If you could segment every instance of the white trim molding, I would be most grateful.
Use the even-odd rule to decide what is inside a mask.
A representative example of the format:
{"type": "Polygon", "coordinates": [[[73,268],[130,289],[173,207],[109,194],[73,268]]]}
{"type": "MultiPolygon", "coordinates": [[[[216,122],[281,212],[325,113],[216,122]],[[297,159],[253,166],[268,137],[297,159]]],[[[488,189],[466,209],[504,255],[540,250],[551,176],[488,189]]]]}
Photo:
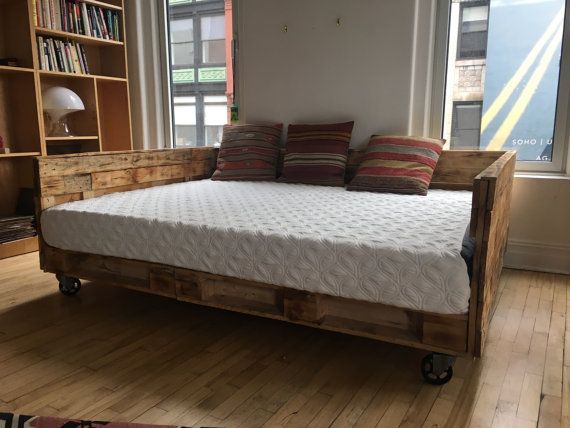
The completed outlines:
{"type": "Polygon", "coordinates": [[[504,266],[510,268],[525,270],[566,274],[570,274],[570,245],[555,245],[529,241],[515,240],[509,240],[504,260],[504,266]]]}

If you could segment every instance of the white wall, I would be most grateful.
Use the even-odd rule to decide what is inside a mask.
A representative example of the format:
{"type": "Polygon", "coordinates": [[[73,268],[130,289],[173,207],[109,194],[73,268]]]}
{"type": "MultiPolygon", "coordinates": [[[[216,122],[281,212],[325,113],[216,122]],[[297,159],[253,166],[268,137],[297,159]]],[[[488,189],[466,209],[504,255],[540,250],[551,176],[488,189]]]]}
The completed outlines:
{"type": "Polygon", "coordinates": [[[519,268],[565,273],[570,274],[570,179],[567,177],[549,178],[521,176],[515,178],[515,183],[512,203],[509,242],[505,262],[507,266],[519,268]]]}
{"type": "Polygon", "coordinates": [[[425,97],[431,83],[430,67],[432,14],[435,3],[429,0],[243,0],[238,2],[238,27],[239,41],[238,72],[240,111],[242,120],[247,122],[264,121],[302,122],[306,123],[356,120],[352,146],[364,146],[372,133],[406,133],[423,134],[425,126],[425,97]]]}
{"type": "MultiPolygon", "coordinates": [[[[387,132],[429,135],[429,129],[432,58],[434,42],[435,0],[239,0],[237,17],[239,37],[238,70],[240,113],[243,121],[310,122],[356,120],[352,146],[363,147],[372,133],[387,132]],[[337,18],[341,18],[341,27],[336,25],[337,18]]],[[[566,178],[539,178],[517,177],[515,181],[509,241],[506,264],[513,267],[570,273],[570,179],[566,178]]]]}

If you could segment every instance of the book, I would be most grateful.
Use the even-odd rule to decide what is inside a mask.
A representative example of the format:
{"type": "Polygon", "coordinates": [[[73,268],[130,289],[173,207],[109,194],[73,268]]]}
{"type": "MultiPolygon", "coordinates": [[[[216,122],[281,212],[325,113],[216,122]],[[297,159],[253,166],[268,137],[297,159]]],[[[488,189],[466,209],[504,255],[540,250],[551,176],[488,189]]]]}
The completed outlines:
{"type": "Polygon", "coordinates": [[[49,18],[49,7],[48,0],[41,0],[42,6],[42,14],[43,26],[46,28],[51,28],[49,18]]]}
{"type": "Polygon", "coordinates": [[[38,26],[38,22],[37,7],[36,0],[32,0],[33,14],[33,21],[35,26],[38,26]]]}
{"type": "Polygon", "coordinates": [[[53,0],[48,0],[48,7],[49,13],[50,27],[48,28],[55,29],[56,29],[55,20],[55,13],[53,0]]]}
{"type": "Polygon", "coordinates": [[[89,69],[87,57],[83,45],[74,41],[64,40],[42,36],[37,36],[38,54],[38,61],[42,70],[79,74],[89,74],[89,69]]]}
{"type": "Polygon", "coordinates": [[[87,5],[85,3],[81,3],[81,8],[82,24],[84,28],[83,34],[90,36],[92,36],[92,31],[91,26],[89,21],[89,17],[87,9],[87,5]]]}
{"type": "Polygon", "coordinates": [[[54,14],[54,19],[55,29],[60,30],[62,30],[61,20],[61,16],[60,1],[58,0],[49,0],[53,2],[54,14]]]}
{"type": "Polygon", "coordinates": [[[79,0],[32,0],[33,10],[33,21],[36,26],[51,29],[85,35],[108,40],[120,41],[119,30],[119,12],[102,7],[85,3],[79,0]]]}
{"type": "Polygon", "coordinates": [[[90,74],[88,63],[85,52],[85,49],[83,45],[79,45],[81,53],[81,57],[82,57],[85,69],[85,73],[88,74],[90,74]]]}

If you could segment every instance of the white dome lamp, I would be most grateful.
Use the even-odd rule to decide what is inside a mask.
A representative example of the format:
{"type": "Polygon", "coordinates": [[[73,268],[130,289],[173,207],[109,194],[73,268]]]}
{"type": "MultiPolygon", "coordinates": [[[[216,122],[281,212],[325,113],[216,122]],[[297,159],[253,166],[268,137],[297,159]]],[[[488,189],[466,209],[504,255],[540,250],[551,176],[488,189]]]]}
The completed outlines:
{"type": "Polygon", "coordinates": [[[67,116],[71,113],[85,110],[84,104],[78,95],[69,89],[64,87],[51,87],[42,93],[43,103],[43,109],[49,116],[52,125],[49,134],[50,136],[65,137],[73,136],[67,123],[67,116]]]}

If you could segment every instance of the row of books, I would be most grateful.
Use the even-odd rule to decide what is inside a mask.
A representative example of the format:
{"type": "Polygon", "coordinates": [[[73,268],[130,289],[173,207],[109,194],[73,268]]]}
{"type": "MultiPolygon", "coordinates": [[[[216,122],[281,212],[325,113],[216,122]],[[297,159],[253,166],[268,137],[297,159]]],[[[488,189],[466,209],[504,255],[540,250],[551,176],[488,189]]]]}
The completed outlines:
{"type": "Polygon", "coordinates": [[[35,226],[35,221],[34,216],[14,216],[10,217],[0,217],[0,244],[34,236],[37,234],[35,226]]]}
{"type": "Polygon", "coordinates": [[[110,40],[119,41],[119,12],[84,3],[77,0],[33,0],[34,4],[34,15],[35,25],[39,27],[85,35],[110,40]]]}
{"type": "Polygon", "coordinates": [[[65,72],[77,74],[90,74],[84,46],[74,41],[68,41],[39,36],[37,38],[39,61],[42,70],[50,71],[65,72]]]}

